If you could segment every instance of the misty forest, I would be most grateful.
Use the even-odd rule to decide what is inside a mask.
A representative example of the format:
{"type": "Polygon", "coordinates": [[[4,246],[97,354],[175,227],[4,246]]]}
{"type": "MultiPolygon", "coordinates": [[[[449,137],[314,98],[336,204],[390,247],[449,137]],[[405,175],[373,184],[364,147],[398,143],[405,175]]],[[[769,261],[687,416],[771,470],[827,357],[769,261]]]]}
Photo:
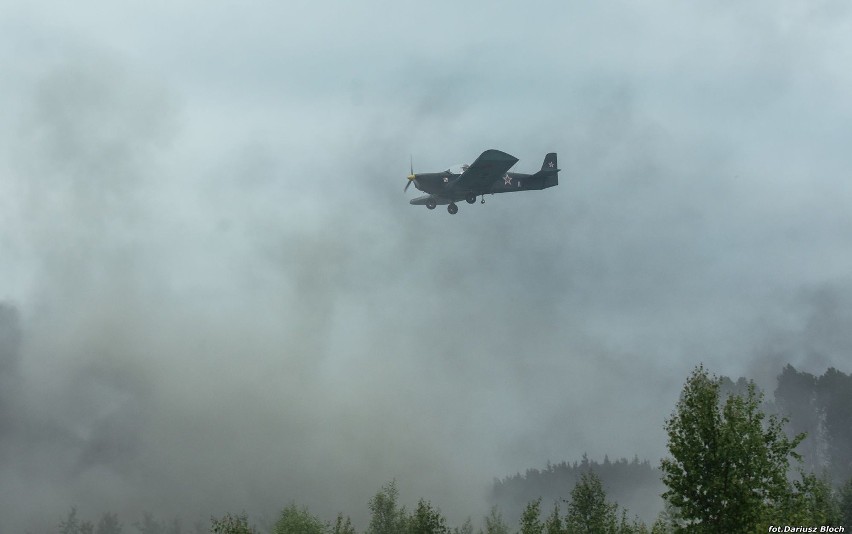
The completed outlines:
{"type": "MultiPolygon", "coordinates": [[[[580,461],[552,463],[493,481],[489,497],[490,513],[475,523],[470,515],[460,526],[450,527],[438,504],[422,498],[410,510],[401,504],[395,479],[386,484],[368,501],[369,523],[365,530],[356,530],[349,515],[340,512],[334,519],[321,518],[294,500],[275,517],[250,518],[244,511],[187,523],[185,516],[165,519],[150,510],[129,522],[110,511],[86,519],[74,505],[55,528],[59,534],[117,534],[136,531],[143,534],[217,533],[332,534],[473,533],[476,524],[480,533],[555,534],[581,532],[643,533],[654,532],[759,532],[776,523],[852,527],[852,376],[831,367],[819,377],[787,365],[781,370],[772,397],[768,397],[750,380],[715,377],[699,366],[688,379],[673,414],[666,421],[670,455],[658,465],[638,458],[594,461],[584,454],[580,461]],[[693,491],[710,485],[712,492],[693,491]]],[[[23,422],[15,419],[15,372],[20,364],[21,334],[18,313],[12,305],[0,304],[0,366],[4,389],[0,401],[5,428],[14,429],[23,422]]]]}
{"type": "Polygon", "coordinates": [[[0,534],[504,534],[758,532],[798,527],[850,532],[852,501],[852,75],[852,3],[842,0],[696,0],[347,2],[257,0],[252,2],[3,0],[0,10],[0,534]],[[478,201],[430,209],[420,190],[430,172],[437,192],[445,169],[464,169],[490,150],[511,154],[514,165],[497,179],[482,166],[478,201]],[[547,176],[547,189],[538,190],[517,176],[547,176]]]}

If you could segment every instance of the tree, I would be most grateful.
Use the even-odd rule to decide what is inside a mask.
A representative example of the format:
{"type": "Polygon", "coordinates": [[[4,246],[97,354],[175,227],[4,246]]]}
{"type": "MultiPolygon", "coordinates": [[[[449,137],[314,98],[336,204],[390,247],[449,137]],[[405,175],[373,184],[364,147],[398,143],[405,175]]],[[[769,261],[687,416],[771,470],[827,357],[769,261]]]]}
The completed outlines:
{"type": "Polygon", "coordinates": [[[670,523],[666,521],[666,518],[660,515],[653,524],[650,533],[653,534],[666,534],[670,532],[670,523]]]}
{"type": "Polygon", "coordinates": [[[675,526],[680,524],[683,522],[679,515],[679,511],[669,502],[665,500],[663,510],[659,513],[657,518],[653,524],[651,530],[651,534],[668,534],[675,531],[675,526]]]}
{"type": "Polygon", "coordinates": [[[622,511],[620,520],[616,530],[617,534],[648,534],[648,530],[645,524],[637,516],[632,520],[628,519],[627,509],[622,511]]]}
{"type": "Polygon", "coordinates": [[[565,532],[559,508],[558,503],[554,503],[554,507],[552,513],[548,517],[545,523],[545,534],[564,534],[565,532]]]}
{"type": "Polygon", "coordinates": [[[838,495],[839,515],[840,523],[848,530],[852,530],[852,478],[850,478],[841,488],[838,495]]]}
{"type": "Polygon", "coordinates": [[[65,520],[60,522],[59,527],[59,534],[94,534],[94,524],[88,521],[80,521],[77,516],[77,511],[76,507],[72,507],[65,520]]]}
{"type": "Polygon", "coordinates": [[[774,392],[775,403],[779,413],[789,418],[788,429],[794,435],[803,434],[807,435],[798,448],[802,452],[804,463],[809,471],[815,472],[827,465],[828,454],[822,421],[822,415],[824,411],[819,404],[817,396],[817,378],[809,373],[797,371],[791,364],[787,364],[777,378],[777,386],[774,392]]]}
{"type": "Polygon", "coordinates": [[[544,526],[540,519],[541,511],[541,497],[528,503],[521,517],[521,525],[520,534],[544,534],[544,526]]]}
{"type": "Polygon", "coordinates": [[[497,506],[493,506],[490,511],[489,515],[485,517],[485,534],[509,534],[509,528],[503,519],[502,515],[497,506]]]}
{"type": "Polygon", "coordinates": [[[852,375],[847,375],[834,368],[829,368],[822,376],[817,379],[817,395],[823,411],[826,436],[828,441],[828,449],[832,473],[836,476],[838,481],[842,481],[852,477],[852,375]]]}
{"type": "Polygon", "coordinates": [[[662,460],[663,481],[669,489],[662,495],[676,510],[681,519],[679,527],[690,532],[754,532],[789,495],[787,476],[790,458],[799,459],[794,449],[805,436],[801,435],[791,439],[784,434],[782,426],[787,421],[771,415],[768,419],[760,409],[761,399],[753,382],[749,382],[745,395],[729,395],[723,404],[720,395],[720,379],[710,376],[703,366],[698,366],[687,380],[674,413],[665,423],[670,457],[662,460]]]}
{"type": "Polygon", "coordinates": [[[227,514],[220,519],[212,518],[210,531],[214,534],[257,534],[256,529],[249,525],[247,513],[243,512],[242,514],[236,515],[227,514]]]}
{"type": "Polygon", "coordinates": [[[548,462],[545,469],[527,469],[525,473],[520,473],[501,479],[495,479],[488,498],[489,504],[499,506],[508,524],[519,523],[525,506],[531,501],[540,497],[543,503],[562,502],[569,494],[584,472],[593,470],[607,489],[607,495],[612,502],[631,503],[631,509],[648,510],[659,506],[659,495],[666,489],[660,480],[661,474],[657,466],[646,460],[641,462],[636,455],[633,459],[605,457],[603,462],[598,462],[583,454],[582,461],[553,463],[548,462]]]}
{"type": "Polygon", "coordinates": [[[103,514],[98,522],[96,530],[96,534],[121,534],[122,530],[122,526],[118,518],[117,514],[107,512],[103,514]]]}
{"type": "Polygon", "coordinates": [[[567,532],[582,534],[596,534],[615,533],[617,528],[617,505],[608,502],[600,478],[593,472],[589,471],[582,474],[579,481],[571,492],[571,498],[568,502],[568,509],[565,525],[567,532]]]}
{"type": "Polygon", "coordinates": [[[339,513],[337,517],[335,525],[332,531],[332,534],[357,534],[353,526],[352,526],[350,518],[347,516],[344,521],[343,513],[339,513]]]}
{"type": "Polygon", "coordinates": [[[473,525],[470,517],[468,517],[462,525],[461,527],[457,527],[452,530],[453,534],[473,534],[474,528],[473,530],[473,525]]]}
{"type": "Polygon", "coordinates": [[[408,529],[408,534],[448,534],[449,531],[446,525],[445,519],[438,509],[434,508],[430,502],[420,499],[416,508],[409,520],[408,529]]]}
{"type": "Polygon", "coordinates": [[[786,502],[777,510],[773,513],[771,518],[789,525],[838,525],[841,521],[837,500],[835,499],[833,490],[827,479],[818,477],[812,474],[801,474],[801,480],[794,481],[792,489],[786,502]]]}
{"type": "Polygon", "coordinates": [[[371,513],[371,519],[367,530],[367,534],[398,534],[405,531],[406,523],[406,515],[404,507],[398,507],[398,492],[395,480],[393,480],[387,484],[370,500],[369,505],[371,513]]]}
{"type": "Polygon", "coordinates": [[[306,507],[299,509],[294,502],[289,505],[283,509],[278,519],[273,527],[273,534],[326,534],[326,526],[319,518],[310,513],[306,507]]]}
{"type": "Polygon", "coordinates": [[[77,511],[76,507],[72,507],[67,516],[65,520],[60,522],[59,527],[59,534],[79,534],[79,520],[77,517],[77,511]]]}

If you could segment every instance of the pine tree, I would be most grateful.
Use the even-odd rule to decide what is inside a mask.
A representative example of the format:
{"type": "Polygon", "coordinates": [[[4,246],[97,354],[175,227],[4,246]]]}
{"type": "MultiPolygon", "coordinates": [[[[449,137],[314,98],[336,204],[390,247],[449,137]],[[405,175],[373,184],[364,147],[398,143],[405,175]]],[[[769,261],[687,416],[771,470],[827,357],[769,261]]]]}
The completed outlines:
{"type": "Polygon", "coordinates": [[[545,534],[566,534],[560,514],[558,503],[554,503],[554,507],[552,513],[548,517],[545,523],[545,534]]]}
{"type": "Polygon", "coordinates": [[[544,534],[544,526],[540,519],[541,509],[540,511],[541,501],[541,497],[528,503],[521,517],[521,525],[520,534],[544,534]]]}
{"type": "Polygon", "coordinates": [[[615,533],[617,528],[617,505],[608,501],[600,479],[594,472],[589,471],[582,474],[580,479],[571,493],[565,524],[566,530],[573,534],[604,534],[615,533]]]}

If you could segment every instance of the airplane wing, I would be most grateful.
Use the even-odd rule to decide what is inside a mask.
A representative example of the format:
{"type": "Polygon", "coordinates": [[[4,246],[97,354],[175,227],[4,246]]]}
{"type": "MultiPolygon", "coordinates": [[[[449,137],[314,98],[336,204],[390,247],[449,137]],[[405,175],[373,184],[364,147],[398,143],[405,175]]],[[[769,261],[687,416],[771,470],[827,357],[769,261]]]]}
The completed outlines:
{"type": "Polygon", "coordinates": [[[429,201],[432,200],[434,201],[436,205],[445,205],[450,203],[452,201],[448,198],[442,197],[437,195],[430,194],[426,195],[423,195],[410,200],[410,204],[415,205],[428,205],[429,201]]]}
{"type": "Polygon", "coordinates": [[[517,158],[501,151],[493,149],[489,149],[482,153],[467,169],[461,176],[455,184],[455,188],[468,191],[487,191],[494,182],[503,177],[506,173],[518,160],[517,158]]]}

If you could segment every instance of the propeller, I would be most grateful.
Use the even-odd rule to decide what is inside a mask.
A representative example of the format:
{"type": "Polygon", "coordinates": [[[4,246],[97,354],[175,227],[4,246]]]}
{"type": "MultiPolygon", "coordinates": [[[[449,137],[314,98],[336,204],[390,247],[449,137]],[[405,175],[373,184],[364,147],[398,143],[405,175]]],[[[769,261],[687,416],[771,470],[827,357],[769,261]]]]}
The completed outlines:
{"type": "Polygon", "coordinates": [[[407,178],[409,180],[404,189],[404,193],[407,192],[407,189],[416,178],[416,177],[413,170],[413,157],[410,156],[410,173],[407,178]]]}

